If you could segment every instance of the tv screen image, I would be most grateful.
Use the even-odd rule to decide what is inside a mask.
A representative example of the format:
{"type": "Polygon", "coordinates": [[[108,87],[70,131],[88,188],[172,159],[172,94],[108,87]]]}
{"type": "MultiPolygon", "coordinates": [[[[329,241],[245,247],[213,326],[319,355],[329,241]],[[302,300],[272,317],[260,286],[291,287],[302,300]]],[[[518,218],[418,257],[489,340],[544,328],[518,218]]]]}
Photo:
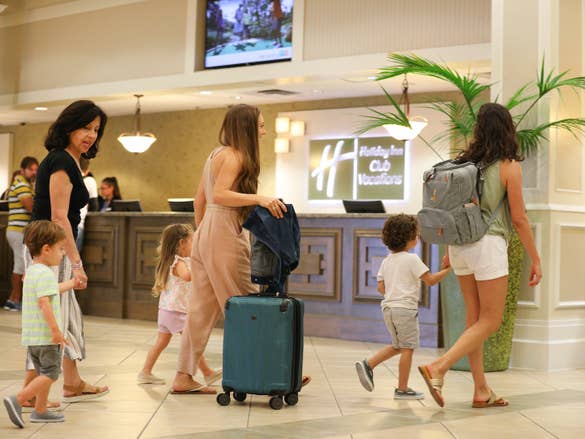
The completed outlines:
{"type": "Polygon", "coordinates": [[[292,22],[293,0],[207,0],[206,16],[205,67],[209,68],[289,60],[292,59],[292,22]]]}

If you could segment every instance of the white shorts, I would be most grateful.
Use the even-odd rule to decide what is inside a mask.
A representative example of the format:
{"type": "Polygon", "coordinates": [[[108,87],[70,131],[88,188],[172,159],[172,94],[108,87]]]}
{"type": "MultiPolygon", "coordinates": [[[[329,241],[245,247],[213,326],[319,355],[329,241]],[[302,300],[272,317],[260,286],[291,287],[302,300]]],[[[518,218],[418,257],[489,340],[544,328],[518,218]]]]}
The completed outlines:
{"type": "Polygon", "coordinates": [[[508,275],[508,266],[507,243],[505,239],[501,236],[495,235],[486,235],[478,241],[474,243],[458,246],[449,246],[449,255],[450,263],[456,275],[461,276],[474,274],[476,280],[481,281],[496,279],[508,275]]]}

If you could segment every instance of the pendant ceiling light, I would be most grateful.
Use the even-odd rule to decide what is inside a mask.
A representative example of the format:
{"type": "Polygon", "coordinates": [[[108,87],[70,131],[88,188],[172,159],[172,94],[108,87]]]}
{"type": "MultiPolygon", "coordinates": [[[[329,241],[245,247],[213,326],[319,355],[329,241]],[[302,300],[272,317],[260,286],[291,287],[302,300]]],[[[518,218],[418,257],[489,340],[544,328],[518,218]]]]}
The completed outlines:
{"type": "Polygon", "coordinates": [[[401,100],[404,106],[404,112],[408,119],[411,127],[403,126],[404,125],[389,124],[383,125],[389,134],[394,138],[398,140],[411,140],[418,136],[428,123],[427,119],[420,116],[410,117],[410,104],[408,94],[408,89],[409,85],[406,76],[402,84],[403,88],[402,91],[401,100]]]}
{"type": "Polygon", "coordinates": [[[127,150],[132,153],[142,153],[149,149],[152,144],[157,140],[154,134],[150,133],[140,133],[140,99],[144,95],[138,94],[133,95],[137,98],[135,117],[135,133],[124,133],[119,136],[118,140],[123,146],[127,150]]]}

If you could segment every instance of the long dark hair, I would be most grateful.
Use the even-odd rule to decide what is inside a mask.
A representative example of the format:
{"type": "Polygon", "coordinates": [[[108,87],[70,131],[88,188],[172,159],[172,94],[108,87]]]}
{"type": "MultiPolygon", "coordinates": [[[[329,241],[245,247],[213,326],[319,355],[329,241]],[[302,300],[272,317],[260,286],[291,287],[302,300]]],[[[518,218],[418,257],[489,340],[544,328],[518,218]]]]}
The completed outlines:
{"type": "MultiPolygon", "coordinates": [[[[240,172],[236,179],[237,192],[251,194],[257,193],[258,183],[258,178],[260,171],[259,149],[258,126],[258,121],[260,114],[260,110],[256,107],[244,104],[238,104],[229,109],[224,118],[219,135],[219,141],[222,146],[231,146],[240,152],[243,160],[240,172]]],[[[243,209],[242,216],[246,213],[249,209],[243,209]]]]}
{"type": "Polygon", "coordinates": [[[118,182],[116,177],[107,177],[102,180],[102,184],[103,182],[109,186],[113,186],[114,190],[113,195],[113,200],[121,200],[122,198],[121,193],[118,182]]]}
{"type": "Polygon", "coordinates": [[[506,107],[496,103],[486,103],[480,107],[474,131],[474,138],[470,143],[468,148],[456,158],[461,161],[470,161],[476,163],[490,164],[496,161],[504,159],[521,161],[523,158],[519,153],[519,145],[516,138],[516,132],[511,114],[506,107]]]}
{"type": "Polygon", "coordinates": [[[92,101],[86,100],[80,100],[74,102],[64,109],[49,129],[45,142],[45,146],[48,151],[55,149],[65,149],[70,143],[69,135],[74,131],[78,129],[86,126],[97,117],[101,118],[96,140],[87,152],[82,154],[82,157],[89,159],[93,158],[97,155],[99,148],[99,143],[103,135],[107,121],[107,117],[104,111],[92,101]]]}

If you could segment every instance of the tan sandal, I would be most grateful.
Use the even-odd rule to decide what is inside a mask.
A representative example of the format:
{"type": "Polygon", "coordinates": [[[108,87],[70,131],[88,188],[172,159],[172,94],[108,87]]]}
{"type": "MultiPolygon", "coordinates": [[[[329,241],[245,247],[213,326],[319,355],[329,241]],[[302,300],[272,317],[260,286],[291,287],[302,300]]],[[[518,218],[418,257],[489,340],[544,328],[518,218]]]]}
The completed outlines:
{"type": "Polygon", "coordinates": [[[418,369],[422,376],[432,396],[435,401],[440,407],[444,407],[445,403],[442,396],[443,378],[432,378],[428,366],[419,366],[418,369]]]}
{"type": "Polygon", "coordinates": [[[483,401],[473,400],[472,405],[473,408],[501,407],[508,406],[509,402],[496,394],[491,388],[490,390],[490,396],[487,401],[483,401]]]}
{"type": "Polygon", "coordinates": [[[63,396],[63,402],[67,403],[71,403],[80,402],[93,399],[100,398],[107,394],[110,390],[108,386],[94,386],[96,390],[94,391],[89,391],[85,390],[87,385],[82,379],[78,386],[63,385],[63,390],[69,392],[73,392],[73,395],[63,396]]]}

